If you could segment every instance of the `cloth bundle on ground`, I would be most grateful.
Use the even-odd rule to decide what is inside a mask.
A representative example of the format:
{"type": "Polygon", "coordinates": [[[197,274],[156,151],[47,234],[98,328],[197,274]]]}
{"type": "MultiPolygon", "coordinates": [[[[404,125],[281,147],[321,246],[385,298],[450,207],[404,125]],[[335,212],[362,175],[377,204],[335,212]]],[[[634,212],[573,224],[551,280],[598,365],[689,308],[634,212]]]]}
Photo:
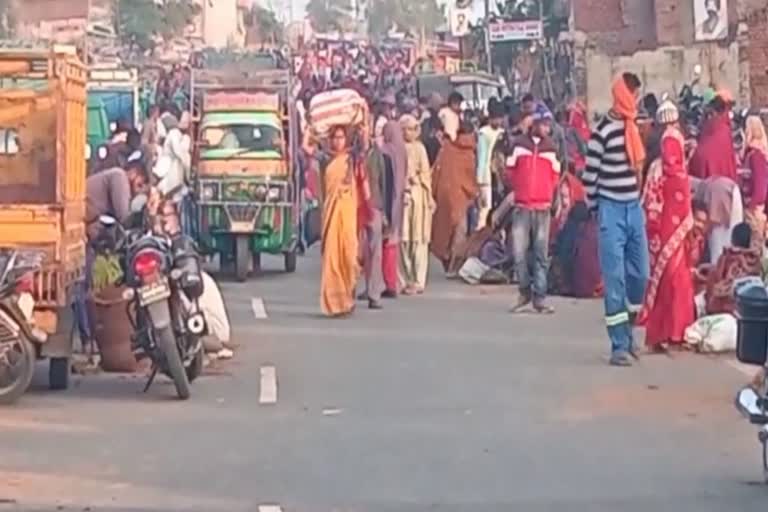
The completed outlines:
{"type": "Polygon", "coordinates": [[[309,108],[309,121],[315,135],[321,138],[326,137],[333,126],[351,126],[358,125],[364,122],[367,111],[367,102],[356,91],[349,89],[338,89],[317,94],[312,98],[309,108]]]}
{"type": "Polygon", "coordinates": [[[736,349],[737,339],[737,322],[735,317],[730,314],[727,313],[723,314],[711,315],[700,318],[685,330],[685,342],[695,347],[697,351],[702,352],[714,353],[732,351],[736,349]]]}

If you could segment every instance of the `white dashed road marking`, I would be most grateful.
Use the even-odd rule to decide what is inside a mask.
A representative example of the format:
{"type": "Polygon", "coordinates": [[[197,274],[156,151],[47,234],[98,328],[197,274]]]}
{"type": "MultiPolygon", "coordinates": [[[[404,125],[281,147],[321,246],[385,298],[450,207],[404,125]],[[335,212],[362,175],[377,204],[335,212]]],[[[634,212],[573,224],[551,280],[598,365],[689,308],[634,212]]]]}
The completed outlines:
{"type": "Polygon", "coordinates": [[[258,512],[282,512],[282,508],[280,506],[274,505],[259,505],[258,510],[258,512]]]}
{"type": "Polygon", "coordinates": [[[267,319],[268,317],[267,311],[266,311],[263,299],[258,297],[254,297],[256,298],[252,298],[251,305],[254,316],[257,320],[260,319],[267,319]]]}
{"type": "Polygon", "coordinates": [[[259,404],[276,404],[278,394],[277,385],[276,370],[274,366],[264,366],[260,368],[260,389],[259,404]]]}

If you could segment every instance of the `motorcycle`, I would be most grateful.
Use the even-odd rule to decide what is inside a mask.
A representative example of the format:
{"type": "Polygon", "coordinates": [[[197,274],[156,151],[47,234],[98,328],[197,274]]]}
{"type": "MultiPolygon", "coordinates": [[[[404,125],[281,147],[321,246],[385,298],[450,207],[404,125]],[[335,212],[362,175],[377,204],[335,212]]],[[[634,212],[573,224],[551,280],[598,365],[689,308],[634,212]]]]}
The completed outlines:
{"type": "Polygon", "coordinates": [[[0,253],[0,404],[7,405],[14,403],[24,394],[31,384],[36,360],[40,351],[40,347],[47,339],[47,333],[33,326],[32,315],[34,307],[34,300],[32,296],[30,276],[41,267],[42,254],[38,251],[22,251],[15,249],[2,249],[0,253]]]}
{"type": "Polygon", "coordinates": [[[752,383],[739,390],[735,400],[736,409],[752,424],[759,428],[757,437],[762,449],[762,463],[764,480],[768,485],[768,319],[768,291],[759,280],[755,281],[749,278],[745,278],[734,283],[737,309],[737,359],[742,363],[762,368],[760,378],[755,378],[752,383]]]}
{"type": "Polygon", "coordinates": [[[206,334],[207,326],[199,305],[199,299],[203,292],[203,282],[199,256],[194,241],[182,235],[172,239],[154,234],[144,225],[131,229],[124,229],[113,217],[103,216],[99,219],[102,226],[102,233],[97,244],[97,251],[117,254],[124,272],[123,283],[126,287],[123,297],[127,302],[127,313],[134,331],[133,347],[138,356],[147,355],[152,361],[152,370],[144,391],[148,390],[159,370],[173,380],[178,397],[183,400],[190,397],[190,385],[203,371],[203,348],[202,337],[206,334]]]}

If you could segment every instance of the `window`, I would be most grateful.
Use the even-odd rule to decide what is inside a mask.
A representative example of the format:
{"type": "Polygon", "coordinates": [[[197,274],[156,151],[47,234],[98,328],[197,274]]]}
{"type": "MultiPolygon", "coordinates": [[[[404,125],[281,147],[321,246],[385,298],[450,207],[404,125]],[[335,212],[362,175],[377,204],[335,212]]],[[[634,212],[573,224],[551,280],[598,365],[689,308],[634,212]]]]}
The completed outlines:
{"type": "Polygon", "coordinates": [[[12,128],[0,128],[0,155],[15,155],[19,153],[20,149],[18,134],[17,130],[12,128]]]}
{"type": "Polygon", "coordinates": [[[261,151],[276,151],[282,154],[282,132],[273,126],[265,125],[234,124],[226,126],[210,127],[203,130],[202,139],[206,150],[216,149],[231,150],[240,152],[261,151]]]}

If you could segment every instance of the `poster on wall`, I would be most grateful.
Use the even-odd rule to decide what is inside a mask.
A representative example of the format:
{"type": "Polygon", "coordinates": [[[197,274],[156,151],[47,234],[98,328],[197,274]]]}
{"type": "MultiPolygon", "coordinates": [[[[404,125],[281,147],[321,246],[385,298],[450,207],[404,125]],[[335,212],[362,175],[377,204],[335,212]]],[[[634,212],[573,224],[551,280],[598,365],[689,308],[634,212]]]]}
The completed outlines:
{"type": "Polygon", "coordinates": [[[694,4],[695,38],[698,41],[710,41],[723,39],[727,37],[728,33],[728,0],[693,0],[694,4]]]}

